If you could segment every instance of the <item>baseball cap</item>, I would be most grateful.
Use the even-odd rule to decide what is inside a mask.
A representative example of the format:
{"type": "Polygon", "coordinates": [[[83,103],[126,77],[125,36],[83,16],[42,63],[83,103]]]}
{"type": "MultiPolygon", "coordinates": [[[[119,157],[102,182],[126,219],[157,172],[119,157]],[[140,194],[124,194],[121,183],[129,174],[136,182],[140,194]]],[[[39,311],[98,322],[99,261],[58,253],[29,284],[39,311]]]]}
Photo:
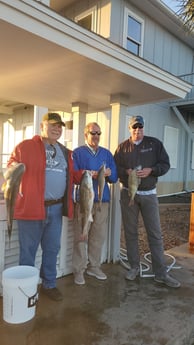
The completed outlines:
{"type": "Polygon", "coordinates": [[[144,126],[144,120],[142,116],[139,115],[137,116],[130,117],[132,118],[129,120],[129,126],[134,126],[136,124],[142,124],[140,125],[144,126]]]}
{"type": "Polygon", "coordinates": [[[57,113],[47,113],[43,116],[42,121],[48,121],[48,122],[53,124],[58,123],[59,123],[63,126],[65,126],[65,124],[62,120],[60,115],[57,113]]]}

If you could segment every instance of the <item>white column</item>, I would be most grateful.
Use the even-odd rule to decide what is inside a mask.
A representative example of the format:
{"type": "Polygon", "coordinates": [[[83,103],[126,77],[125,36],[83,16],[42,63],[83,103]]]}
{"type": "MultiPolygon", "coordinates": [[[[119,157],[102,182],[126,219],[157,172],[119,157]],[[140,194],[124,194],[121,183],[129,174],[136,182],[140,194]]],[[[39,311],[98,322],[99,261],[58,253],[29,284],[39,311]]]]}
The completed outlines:
{"type": "Polygon", "coordinates": [[[73,149],[74,149],[79,146],[84,144],[85,143],[84,134],[84,130],[86,122],[86,116],[88,109],[88,105],[84,103],[73,103],[72,106],[73,125],[73,141],[72,145],[73,149]]]}
{"type": "Polygon", "coordinates": [[[46,114],[48,112],[48,108],[36,106],[35,104],[34,109],[34,135],[39,134],[40,132],[40,123],[44,114],[46,114]]]}
{"type": "MultiPolygon", "coordinates": [[[[118,145],[118,144],[124,140],[125,129],[126,123],[126,117],[128,105],[128,96],[123,95],[119,94],[120,95],[113,95],[111,98],[111,105],[112,109],[111,116],[110,144],[110,149],[113,155],[118,145]]],[[[120,250],[120,237],[121,223],[120,198],[120,183],[118,182],[112,186],[112,198],[110,214],[110,224],[109,228],[110,228],[109,234],[110,238],[109,259],[114,262],[119,260],[120,250]]]]}

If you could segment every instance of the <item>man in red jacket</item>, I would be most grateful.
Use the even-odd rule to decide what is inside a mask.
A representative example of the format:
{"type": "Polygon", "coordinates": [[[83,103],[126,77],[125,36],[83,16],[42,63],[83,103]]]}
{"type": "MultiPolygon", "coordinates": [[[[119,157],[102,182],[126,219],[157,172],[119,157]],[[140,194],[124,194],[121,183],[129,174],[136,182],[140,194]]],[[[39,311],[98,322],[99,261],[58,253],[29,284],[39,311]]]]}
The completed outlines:
{"type": "Polygon", "coordinates": [[[19,265],[25,265],[34,266],[36,253],[40,243],[42,250],[42,260],[40,274],[42,281],[42,291],[50,298],[57,301],[62,299],[62,295],[56,287],[56,277],[57,273],[56,268],[57,257],[60,247],[62,224],[62,215],[73,218],[72,183],[79,183],[82,175],[82,171],[74,172],[73,165],[72,152],[58,141],[62,133],[62,128],[65,124],[58,113],[48,113],[44,115],[41,124],[41,135],[36,135],[31,139],[23,141],[17,145],[12,153],[8,163],[8,167],[16,163],[23,163],[25,166],[25,170],[20,187],[20,193],[18,194],[14,211],[14,218],[17,219],[19,236],[20,252],[19,265]]]}

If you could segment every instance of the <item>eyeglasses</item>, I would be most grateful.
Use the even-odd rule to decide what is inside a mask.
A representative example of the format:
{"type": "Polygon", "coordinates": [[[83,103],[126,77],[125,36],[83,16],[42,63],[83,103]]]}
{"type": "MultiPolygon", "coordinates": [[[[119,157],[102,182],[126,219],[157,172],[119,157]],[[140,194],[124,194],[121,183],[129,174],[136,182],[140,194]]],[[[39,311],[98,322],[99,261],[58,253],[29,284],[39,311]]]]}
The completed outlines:
{"type": "Polygon", "coordinates": [[[95,131],[89,131],[89,134],[93,135],[92,136],[96,135],[100,136],[101,134],[101,132],[95,131]]]}
{"type": "Polygon", "coordinates": [[[142,129],[144,126],[141,124],[136,124],[132,126],[132,129],[138,129],[136,128],[142,129]]]}

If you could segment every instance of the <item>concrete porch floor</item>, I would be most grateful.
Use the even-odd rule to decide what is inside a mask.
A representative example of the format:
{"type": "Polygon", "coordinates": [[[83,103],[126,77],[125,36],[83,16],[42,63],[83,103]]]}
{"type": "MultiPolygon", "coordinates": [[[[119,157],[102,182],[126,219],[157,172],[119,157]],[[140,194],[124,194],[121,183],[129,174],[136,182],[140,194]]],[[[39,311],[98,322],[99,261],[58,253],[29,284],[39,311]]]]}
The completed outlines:
{"type": "Polygon", "coordinates": [[[188,244],[167,251],[176,257],[176,265],[182,268],[172,270],[171,274],[181,282],[182,286],[178,289],[163,287],[154,282],[152,278],[139,278],[135,281],[129,282],[124,279],[126,271],[124,267],[119,264],[104,264],[103,269],[109,278],[103,282],[92,277],[86,276],[86,285],[78,286],[74,284],[72,274],[58,280],[58,287],[64,296],[64,300],[60,302],[55,302],[40,294],[35,316],[32,320],[19,324],[11,324],[3,321],[3,308],[2,304],[3,298],[0,298],[1,315],[0,320],[0,345],[7,345],[122,345],[189,345],[194,344],[194,254],[188,254],[188,244]]]}

